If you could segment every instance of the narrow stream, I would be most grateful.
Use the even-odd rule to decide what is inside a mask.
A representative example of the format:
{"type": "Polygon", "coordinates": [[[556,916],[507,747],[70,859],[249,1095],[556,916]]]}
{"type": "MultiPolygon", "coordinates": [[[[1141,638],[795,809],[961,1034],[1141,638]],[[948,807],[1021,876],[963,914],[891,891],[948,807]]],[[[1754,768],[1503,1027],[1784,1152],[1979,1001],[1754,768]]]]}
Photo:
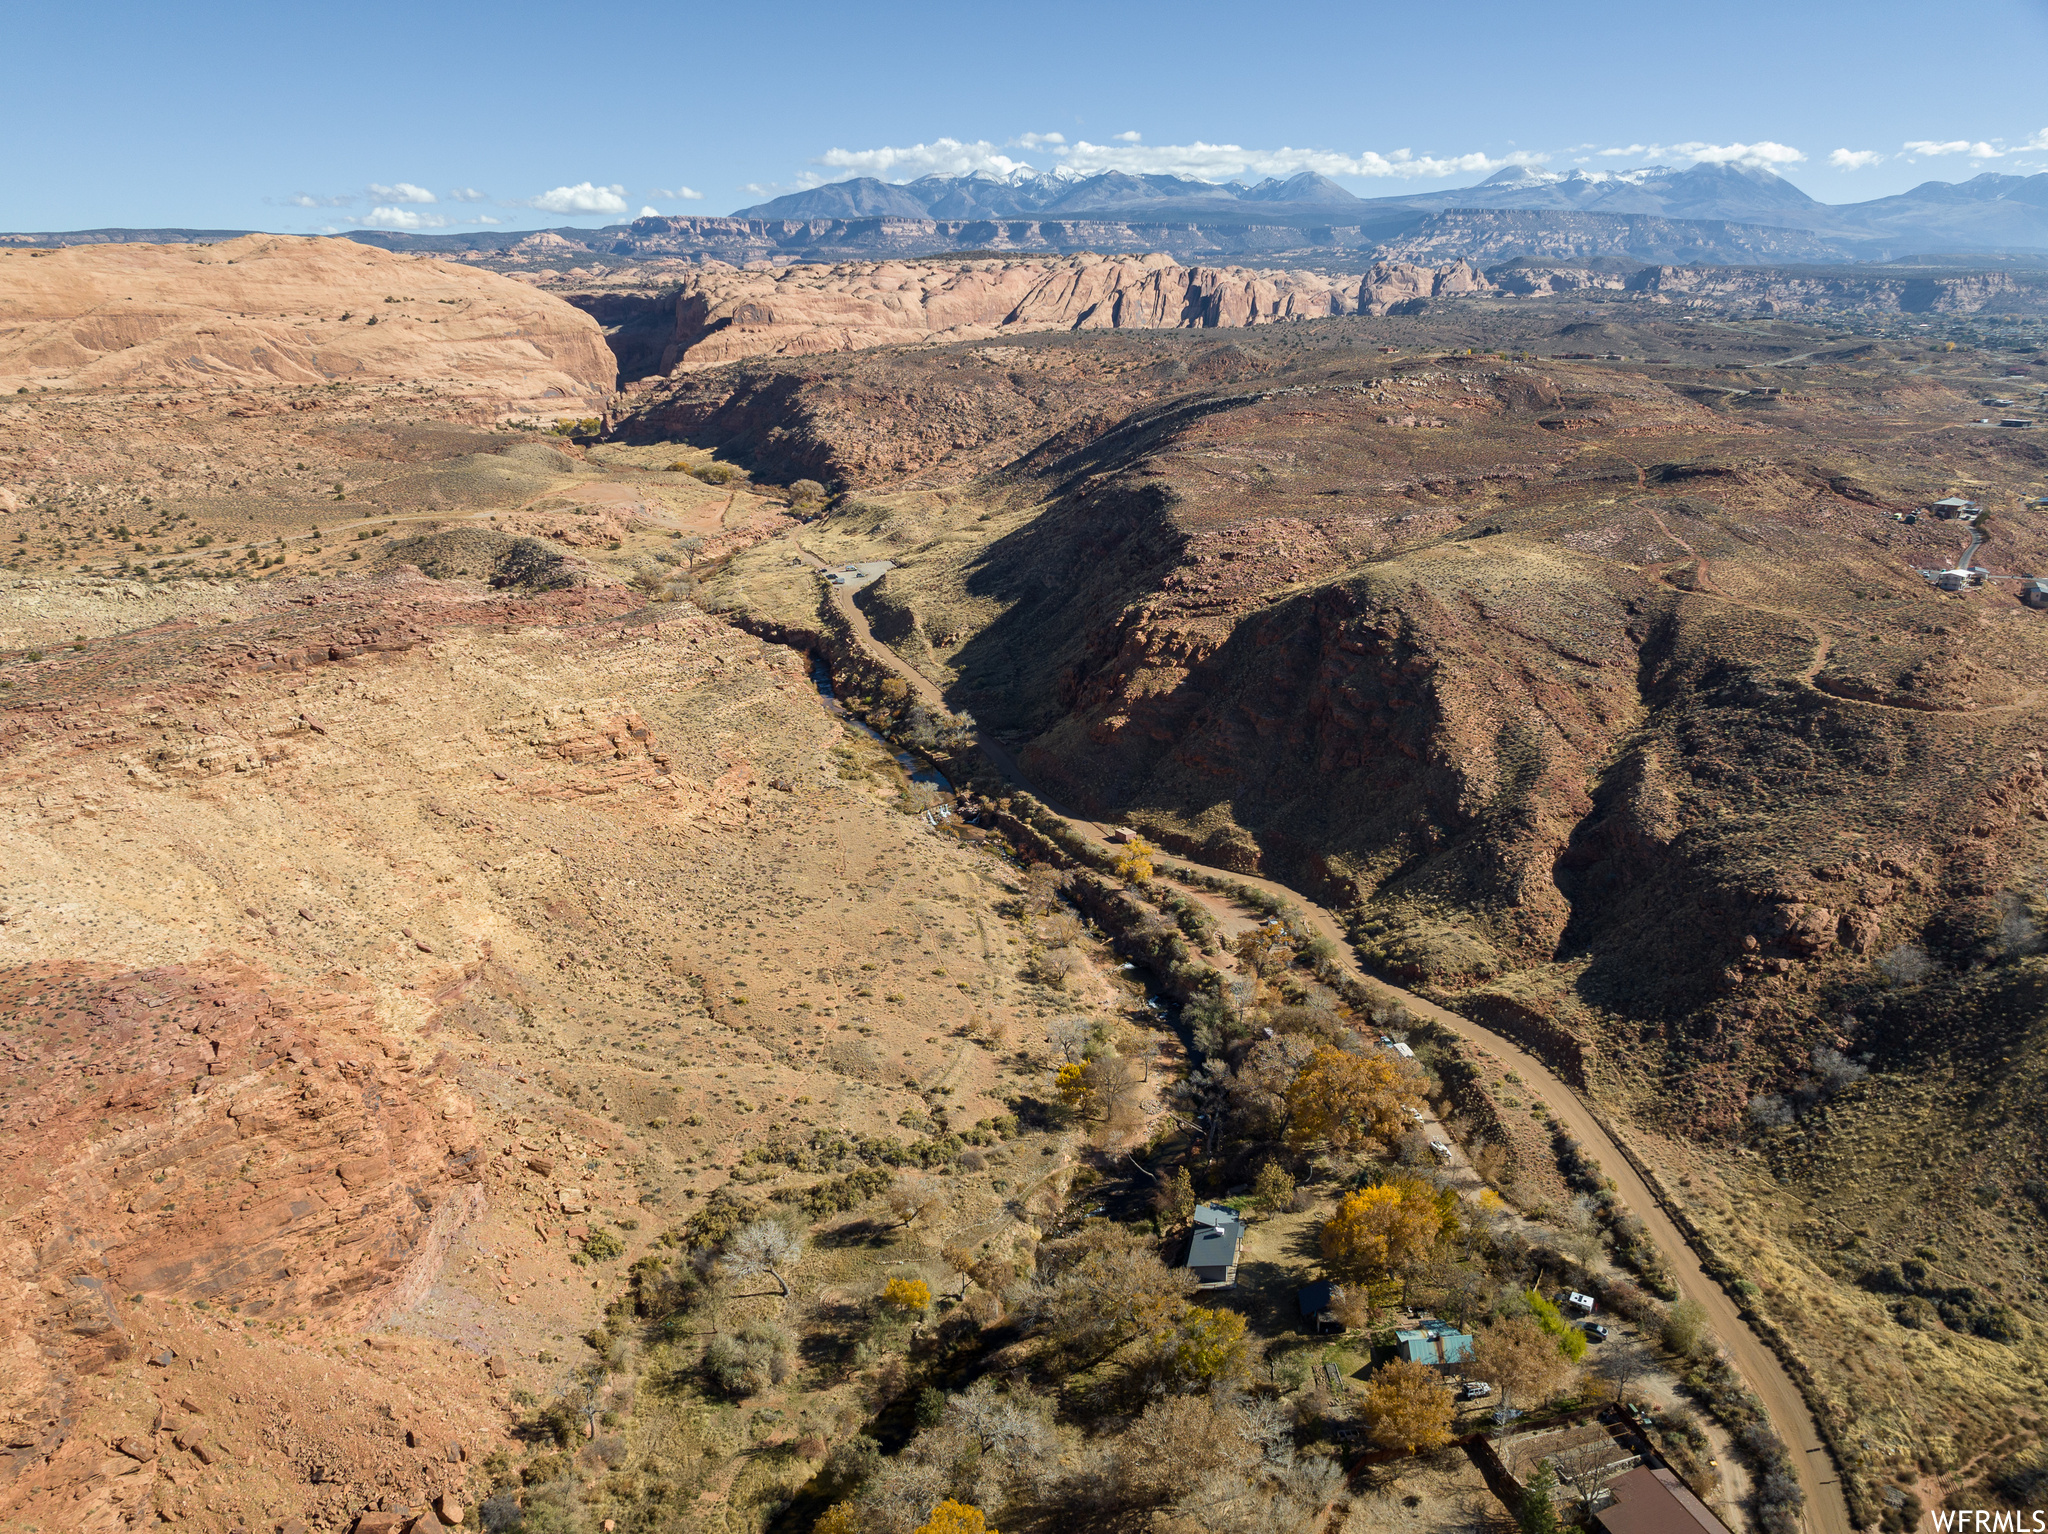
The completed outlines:
{"type": "Polygon", "coordinates": [[[892,743],[870,726],[849,713],[836,697],[829,667],[822,656],[811,655],[811,674],[819,695],[829,710],[888,750],[912,781],[949,795],[955,791],[953,785],[929,760],[892,743]]]}

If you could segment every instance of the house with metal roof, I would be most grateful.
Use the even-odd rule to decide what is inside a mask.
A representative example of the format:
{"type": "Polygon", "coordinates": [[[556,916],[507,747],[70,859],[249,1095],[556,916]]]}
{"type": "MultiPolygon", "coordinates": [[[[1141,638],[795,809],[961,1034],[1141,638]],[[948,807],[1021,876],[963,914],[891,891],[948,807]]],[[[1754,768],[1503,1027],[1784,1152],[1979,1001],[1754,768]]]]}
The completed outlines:
{"type": "Polygon", "coordinates": [[[1219,1206],[1199,1205],[1191,1218],[1194,1228],[1184,1266],[1193,1272],[1200,1287],[1234,1287],[1239,1252],[1244,1230],[1244,1223],[1233,1211],[1219,1206]]]}
{"type": "Polygon", "coordinates": [[[1411,1361],[1439,1367],[1470,1362],[1475,1339],[1450,1324],[1435,1318],[1423,1318],[1414,1329],[1397,1329],[1394,1335],[1396,1356],[1411,1361]]]}

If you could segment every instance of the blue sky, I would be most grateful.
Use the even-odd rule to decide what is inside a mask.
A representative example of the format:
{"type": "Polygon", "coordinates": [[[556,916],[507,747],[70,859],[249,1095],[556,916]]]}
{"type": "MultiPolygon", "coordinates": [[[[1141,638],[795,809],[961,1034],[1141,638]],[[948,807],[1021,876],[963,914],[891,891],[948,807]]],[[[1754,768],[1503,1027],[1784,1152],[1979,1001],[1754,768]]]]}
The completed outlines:
{"type": "Polygon", "coordinates": [[[719,213],[821,180],[1014,165],[1173,171],[1222,180],[1319,169],[1364,196],[1465,185],[1516,159],[1561,171],[1725,159],[1767,164],[1825,202],[1853,201],[1990,170],[2030,174],[2048,168],[2048,0],[1986,0],[1978,5],[1746,3],[1680,8],[1594,0],[1564,9],[1516,4],[1077,5],[614,4],[603,8],[555,4],[149,5],[76,2],[10,9],[2,79],[10,150],[0,171],[0,230],[181,226],[310,232],[355,226],[456,230],[612,223],[641,212],[719,213]]]}

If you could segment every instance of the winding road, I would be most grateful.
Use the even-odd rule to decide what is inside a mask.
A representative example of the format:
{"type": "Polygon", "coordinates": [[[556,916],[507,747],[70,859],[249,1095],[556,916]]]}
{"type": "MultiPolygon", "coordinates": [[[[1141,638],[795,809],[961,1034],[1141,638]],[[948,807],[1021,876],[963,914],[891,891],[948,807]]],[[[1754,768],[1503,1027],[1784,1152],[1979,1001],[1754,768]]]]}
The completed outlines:
{"type": "MultiPolygon", "coordinates": [[[[1644,1222],[1681,1294],[1699,1303],[1737,1372],[1762,1403],[1775,1429],[1788,1446],[1806,1499],[1803,1521],[1807,1534],[1851,1534],[1853,1526],[1836,1468],[1802,1396],[1775,1353],[1744,1320],[1733,1297],[1709,1275],[1675,1219],[1602,1114],[1536,1057],[1498,1033],[1367,973],[1357,962],[1344,927],[1335,915],[1288,886],[1232,870],[1208,867],[1176,854],[1179,863],[1284,899],[1333,944],[1339,966],[1363,987],[1443,1027],[1515,1070],[1614,1180],[1621,1202],[1644,1222]]],[[[941,690],[876,638],[847,590],[832,585],[829,598],[869,658],[902,678],[923,702],[944,708],[941,690]]],[[[1031,791],[1010,750],[985,735],[977,739],[986,759],[1019,788],[1031,791]]],[[[1071,826],[1102,839],[1108,827],[1054,811],[1071,826]]],[[[1198,886],[1184,888],[1219,915],[1229,905],[1198,886]]],[[[822,570],[823,562],[798,546],[807,564],[822,570]]]]}

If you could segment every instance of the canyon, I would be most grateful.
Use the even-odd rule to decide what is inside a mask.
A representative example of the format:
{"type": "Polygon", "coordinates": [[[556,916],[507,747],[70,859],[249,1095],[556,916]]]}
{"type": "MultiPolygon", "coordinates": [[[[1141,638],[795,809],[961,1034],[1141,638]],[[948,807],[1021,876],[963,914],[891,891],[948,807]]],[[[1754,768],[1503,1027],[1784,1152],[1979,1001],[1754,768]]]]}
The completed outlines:
{"type": "MultiPolygon", "coordinates": [[[[1516,1060],[1630,1160],[1625,1182],[1750,1362],[1768,1345],[1811,1419],[1817,1526],[1904,1528],[1900,1485],[1967,1500],[2022,1476],[2041,1446],[2043,943],[2048,792],[2038,741],[2048,639],[2018,577],[2048,571],[2048,455],[1980,414],[1994,389],[2030,412],[2048,384],[2027,277],[1552,260],[1385,259],[1358,273],[1187,264],[1164,253],[494,271],[346,242],[251,238],[0,253],[0,806],[11,851],[1,881],[0,1518],[40,1528],[411,1529],[804,1529],[841,1513],[909,1529],[878,1493],[948,1407],[997,1374],[1089,1486],[1119,1484],[1145,1402],[1049,1366],[1032,1327],[1074,1242],[1160,1241],[1151,1180],[1178,1156],[1228,1197],[1286,1148],[1258,1139],[1204,1161],[1178,1095],[1224,1071],[1233,1125],[1272,1111],[1248,1086],[1307,1040],[1412,1039],[1473,1243],[1517,1286],[1548,1270],[1625,1295],[1624,1241],[1571,1223],[1585,1176],[1516,1060]],[[1082,1042],[1143,1081],[1093,1119],[1062,1103],[1082,1042]],[[735,1232],[766,1220],[803,1247],[797,1266],[731,1278],[735,1232]],[[946,1303],[890,1320],[884,1285],[915,1280],[946,1303]],[[1118,826],[1158,848],[1157,877],[1119,871],[1118,826]],[[1925,578],[1963,558],[1986,579],[1954,594],[1925,578]],[[1925,509],[1959,493],[1985,512],[1968,530],[1925,509]]],[[[1300,1435],[1258,1496],[1354,1530],[1408,1515],[1359,1468],[1346,1387],[1285,1378],[1296,1344],[1275,1329],[1248,1384],[1300,1435]]],[[[1276,1204],[1251,1228],[1304,1243],[1257,1270],[1287,1315],[1314,1231],[1276,1204]]],[[[1082,1492],[1055,1479],[1008,1485],[1003,1528],[1071,1519],[1082,1492]]],[[[1359,1169],[1320,1152],[1288,1163],[1305,1200],[1332,1205],[1359,1169]]],[[[1715,1418],[1731,1517],[1762,1478],[1715,1418]]],[[[1103,1526],[1193,1527],[1162,1503],[1103,1526]]]]}

